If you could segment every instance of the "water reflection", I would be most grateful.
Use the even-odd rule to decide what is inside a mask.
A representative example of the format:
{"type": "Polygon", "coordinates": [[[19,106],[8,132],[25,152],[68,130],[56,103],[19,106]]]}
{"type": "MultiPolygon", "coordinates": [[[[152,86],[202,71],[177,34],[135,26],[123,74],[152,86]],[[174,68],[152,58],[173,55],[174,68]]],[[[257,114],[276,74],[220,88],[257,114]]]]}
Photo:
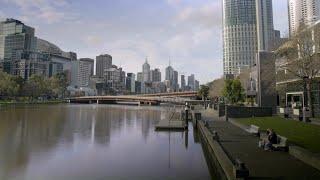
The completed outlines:
{"type": "Polygon", "coordinates": [[[0,179],[102,179],[126,178],[131,179],[148,179],[152,178],[163,179],[211,179],[208,170],[200,145],[194,142],[194,132],[191,125],[189,132],[154,132],[154,125],[162,118],[166,117],[168,112],[165,108],[149,107],[138,107],[95,105],[41,105],[43,106],[11,107],[0,110],[0,179]]]}

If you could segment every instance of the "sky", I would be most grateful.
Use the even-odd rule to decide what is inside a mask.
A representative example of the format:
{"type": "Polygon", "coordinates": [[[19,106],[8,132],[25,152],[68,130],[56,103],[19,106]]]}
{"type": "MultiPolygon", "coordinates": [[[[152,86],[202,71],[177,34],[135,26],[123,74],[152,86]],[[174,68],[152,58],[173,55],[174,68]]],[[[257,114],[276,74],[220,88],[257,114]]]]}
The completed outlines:
{"type": "MultiPolygon", "coordinates": [[[[151,68],[161,68],[163,78],[166,67],[171,59],[171,65],[181,74],[189,75],[193,73],[202,84],[222,76],[223,72],[222,57],[222,0],[0,0],[0,18],[15,18],[36,29],[36,36],[49,41],[55,44],[65,51],[72,51],[77,53],[79,58],[87,57],[95,59],[96,55],[105,54],[113,55],[113,64],[120,66],[127,72],[142,72],[142,65],[147,57],[151,68]]],[[[282,35],[288,34],[287,0],[273,0],[274,18],[275,29],[281,30],[282,35]]]]}

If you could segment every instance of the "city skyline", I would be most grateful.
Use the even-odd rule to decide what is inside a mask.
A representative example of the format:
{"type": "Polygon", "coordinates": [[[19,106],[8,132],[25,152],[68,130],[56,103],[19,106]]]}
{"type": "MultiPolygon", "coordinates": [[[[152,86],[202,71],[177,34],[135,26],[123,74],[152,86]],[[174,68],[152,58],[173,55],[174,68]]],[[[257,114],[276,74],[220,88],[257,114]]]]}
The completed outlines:
{"type": "MultiPolygon", "coordinates": [[[[56,44],[62,49],[77,52],[79,58],[94,58],[100,54],[111,54],[114,58],[114,64],[121,65],[128,72],[139,72],[146,56],[148,56],[149,62],[155,67],[159,67],[163,73],[171,57],[173,66],[181,72],[196,73],[198,78],[202,84],[221,76],[223,74],[222,65],[222,7],[221,9],[222,1],[185,1],[173,0],[152,2],[143,0],[139,3],[128,2],[123,0],[115,2],[106,2],[98,1],[91,5],[81,1],[76,2],[63,0],[52,2],[46,1],[42,1],[37,4],[36,1],[29,0],[21,1],[13,1],[1,0],[0,5],[8,8],[0,10],[0,16],[3,18],[16,18],[35,28],[38,36],[56,44]],[[87,8],[90,13],[80,14],[83,8],[87,8]],[[38,16],[32,17],[32,13],[39,12],[38,16]],[[125,10],[133,6],[129,13],[125,10]],[[104,7],[105,9],[97,8],[98,7],[104,7]],[[91,11],[95,8],[95,12],[91,11]],[[149,18],[153,16],[157,18],[149,18]],[[195,28],[197,26],[202,28],[195,28]]],[[[282,34],[288,34],[288,14],[282,9],[287,9],[287,0],[273,1],[274,5],[274,13],[276,17],[284,17],[282,18],[275,18],[275,29],[280,29],[282,34]]]]}

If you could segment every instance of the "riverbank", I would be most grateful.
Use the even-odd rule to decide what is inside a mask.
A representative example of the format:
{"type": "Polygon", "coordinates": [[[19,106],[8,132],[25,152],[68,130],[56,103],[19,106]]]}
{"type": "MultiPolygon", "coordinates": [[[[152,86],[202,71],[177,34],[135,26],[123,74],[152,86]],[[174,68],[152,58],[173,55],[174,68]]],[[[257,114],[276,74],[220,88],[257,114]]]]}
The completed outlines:
{"type": "MultiPolygon", "coordinates": [[[[235,163],[238,159],[245,164],[249,171],[249,178],[281,179],[320,179],[320,171],[301,161],[295,158],[288,153],[276,151],[269,152],[259,148],[258,145],[259,138],[251,135],[242,129],[227,121],[219,120],[215,115],[214,117],[211,109],[203,112],[203,119],[206,123],[205,128],[213,135],[215,131],[219,137],[216,144],[219,144],[233,163],[235,163]]],[[[221,167],[225,164],[231,164],[223,161],[219,161],[221,167]]],[[[224,168],[225,173],[231,172],[230,168],[224,168]]]]}
{"type": "Polygon", "coordinates": [[[63,100],[52,100],[48,101],[0,101],[0,106],[13,105],[20,105],[35,104],[56,104],[65,103],[65,101],[63,100]]]}

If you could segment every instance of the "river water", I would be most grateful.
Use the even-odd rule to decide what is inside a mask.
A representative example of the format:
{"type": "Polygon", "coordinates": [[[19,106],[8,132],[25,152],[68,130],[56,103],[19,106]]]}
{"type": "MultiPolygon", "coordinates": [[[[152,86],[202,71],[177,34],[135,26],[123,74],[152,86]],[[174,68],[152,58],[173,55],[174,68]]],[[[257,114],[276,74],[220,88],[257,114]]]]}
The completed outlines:
{"type": "Polygon", "coordinates": [[[81,105],[64,104],[60,105],[36,105],[0,108],[0,179],[52,180],[61,179],[161,179],[211,179],[209,171],[201,145],[197,139],[197,135],[189,124],[189,132],[156,132],[153,127],[161,119],[167,116],[169,109],[162,107],[146,107],[99,105],[81,105]]]}

